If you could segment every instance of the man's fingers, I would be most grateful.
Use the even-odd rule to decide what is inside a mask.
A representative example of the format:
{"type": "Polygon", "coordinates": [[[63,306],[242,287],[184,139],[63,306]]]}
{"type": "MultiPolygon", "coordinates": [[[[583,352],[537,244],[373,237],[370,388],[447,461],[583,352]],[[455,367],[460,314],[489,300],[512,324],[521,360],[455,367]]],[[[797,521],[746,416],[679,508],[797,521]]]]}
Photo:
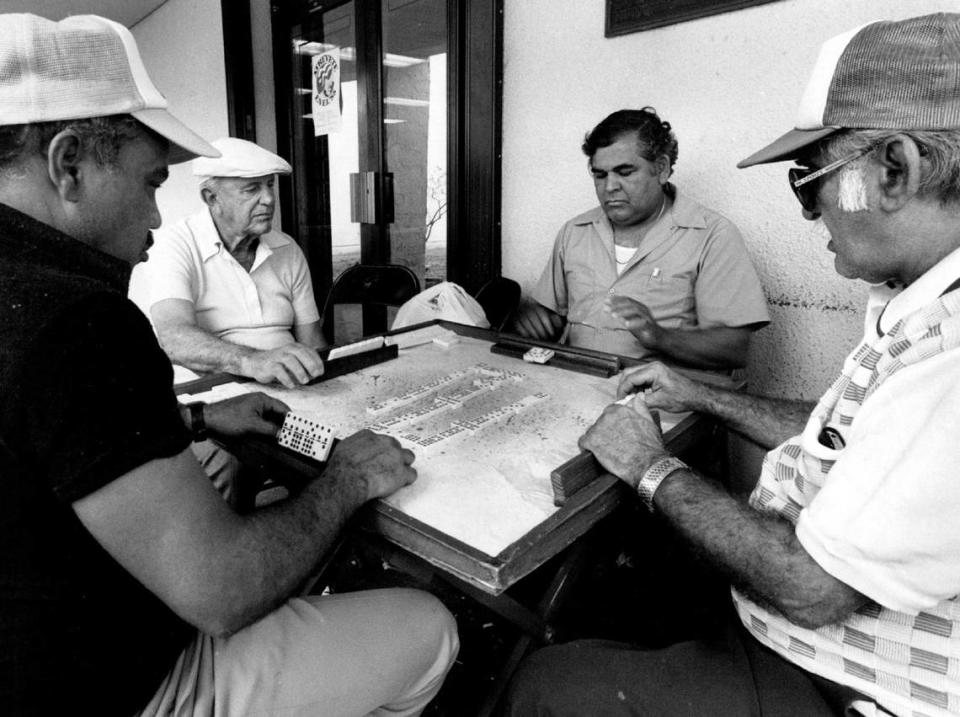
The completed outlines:
{"type": "Polygon", "coordinates": [[[648,364],[643,366],[629,368],[623,371],[620,376],[617,394],[618,398],[623,397],[633,392],[651,387],[654,383],[653,370],[648,364]]]}
{"type": "Polygon", "coordinates": [[[280,383],[286,388],[291,389],[296,388],[302,384],[283,362],[274,362],[268,368],[267,373],[276,381],[280,383]]]}
{"type": "Polygon", "coordinates": [[[296,361],[302,369],[308,375],[308,379],[300,381],[303,383],[322,374],[324,369],[323,362],[316,350],[301,344],[296,343],[282,347],[282,359],[286,365],[291,366],[290,360],[296,361]]]}
{"type": "Polygon", "coordinates": [[[537,325],[537,338],[543,339],[547,339],[551,338],[554,330],[550,315],[540,309],[535,312],[535,318],[537,325]]]}
{"type": "Polygon", "coordinates": [[[289,406],[282,401],[266,394],[260,394],[262,397],[262,412],[279,416],[282,419],[291,410],[289,406]]]}

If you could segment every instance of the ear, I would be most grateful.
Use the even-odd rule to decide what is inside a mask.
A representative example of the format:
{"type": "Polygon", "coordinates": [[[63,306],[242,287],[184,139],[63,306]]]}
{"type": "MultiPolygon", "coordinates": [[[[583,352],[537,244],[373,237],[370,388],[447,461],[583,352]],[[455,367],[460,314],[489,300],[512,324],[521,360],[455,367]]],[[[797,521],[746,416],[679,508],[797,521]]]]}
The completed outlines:
{"type": "Polygon", "coordinates": [[[875,153],[880,166],[880,207],[886,211],[896,211],[917,195],[923,168],[919,148],[914,140],[906,135],[899,134],[886,139],[875,153]]]}
{"type": "Polygon", "coordinates": [[[659,155],[654,162],[656,170],[656,175],[661,185],[663,185],[667,183],[671,174],[671,170],[669,158],[664,155],[659,155]]]}
{"type": "Polygon", "coordinates": [[[212,207],[215,201],[216,197],[215,191],[208,187],[203,187],[201,190],[201,197],[203,201],[208,207],[212,207]]]}
{"type": "Polygon", "coordinates": [[[66,130],[57,134],[50,142],[47,153],[48,174],[60,197],[69,202],[75,202],[79,200],[84,177],[82,163],[82,143],[78,135],[73,130],[66,130]]]}

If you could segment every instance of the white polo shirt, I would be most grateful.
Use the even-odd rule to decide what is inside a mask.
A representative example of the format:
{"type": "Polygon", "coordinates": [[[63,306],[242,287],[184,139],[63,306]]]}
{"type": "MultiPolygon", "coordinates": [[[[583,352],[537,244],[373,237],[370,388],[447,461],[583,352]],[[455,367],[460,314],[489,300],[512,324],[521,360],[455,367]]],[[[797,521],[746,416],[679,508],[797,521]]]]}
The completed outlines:
{"type": "Polygon", "coordinates": [[[223,243],[208,210],[204,210],[154,234],[156,242],[149,252],[150,260],[139,266],[132,276],[130,294],[148,312],[152,305],[164,299],[184,299],[194,304],[198,327],[224,340],[258,349],[272,349],[293,342],[292,326],[316,322],[319,318],[310,275],[303,252],[289,236],[274,230],[260,237],[252,268],[248,273],[234,258],[223,243]]]}

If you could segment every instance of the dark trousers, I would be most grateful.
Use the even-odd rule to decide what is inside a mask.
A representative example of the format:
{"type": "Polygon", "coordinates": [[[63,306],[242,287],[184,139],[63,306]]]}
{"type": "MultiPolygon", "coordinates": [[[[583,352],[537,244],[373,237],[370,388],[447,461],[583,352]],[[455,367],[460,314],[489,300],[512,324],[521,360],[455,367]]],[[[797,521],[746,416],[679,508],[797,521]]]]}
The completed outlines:
{"type": "Polygon", "coordinates": [[[702,717],[706,715],[788,717],[831,717],[844,714],[848,703],[859,696],[852,690],[815,678],[759,644],[732,616],[727,625],[708,638],[678,643],[663,649],[644,650],[620,643],[587,639],[541,649],[525,660],[511,683],[504,714],[512,717],[635,716],[667,717],[680,716],[702,717]]]}

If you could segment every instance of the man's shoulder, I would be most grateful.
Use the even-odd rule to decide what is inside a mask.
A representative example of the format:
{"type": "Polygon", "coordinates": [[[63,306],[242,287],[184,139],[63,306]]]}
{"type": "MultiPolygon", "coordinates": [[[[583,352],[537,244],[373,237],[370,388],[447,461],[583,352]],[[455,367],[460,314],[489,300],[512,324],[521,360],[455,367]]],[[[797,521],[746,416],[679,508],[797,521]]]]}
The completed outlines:
{"type": "Polygon", "coordinates": [[[678,224],[692,228],[714,229],[719,228],[728,229],[740,233],[733,221],[720,211],[710,207],[683,191],[675,188],[674,207],[674,217],[678,224]]]}
{"type": "Polygon", "coordinates": [[[283,257],[285,261],[305,262],[306,258],[304,252],[293,237],[281,231],[273,229],[260,237],[260,241],[267,246],[277,257],[283,257]]]}
{"type": "Polygon", "coordinates": [[[198,247],[204,236],[210,232],[209,227],[213,226],[209,213],[205,208],[193,214],[186,216],[172,222],[164,222],[160,228],[154,231],[156,241],[155,246],[179,246],[198,247]]]}
{"type": "Polygon", "coordinates": [[[35,325],[34,321],[24,321],[24,314],[37,314],[41,316],[48,316],[70,306],[76,305],[96,296],[108,302],[125,300],[123,295],[106,282],[82,273],[66,271],[60,267],[34,262],[10,262],[0,260],[0,295],[7,306],[13,307],[13,311],[3,312],[2,321],[13,321],[35,325]]]}
{"type": "Polygon", "coordinates": [[[570,219],[564,224],[564,228],[580,226],[588,226],[601,219],[604,215],[601,206],[596,206],[577,215],[570,219]]]}
{"type": "Polygon", "coordinates": [[[290,246],[300,249],[293,237],[277,229],[272,229],[260,237],[260,240],[272,249],[276,249],[281,247],[290,246]]]}
{"type": "Polygon", "coordinates": [[[196,224],[202,218],[200,213],[184,216],[172,222],[163,222],[162,226],[153,233],[160,235],[182,235],[187,233],[191,233],[191,226],[196,224]]]}

